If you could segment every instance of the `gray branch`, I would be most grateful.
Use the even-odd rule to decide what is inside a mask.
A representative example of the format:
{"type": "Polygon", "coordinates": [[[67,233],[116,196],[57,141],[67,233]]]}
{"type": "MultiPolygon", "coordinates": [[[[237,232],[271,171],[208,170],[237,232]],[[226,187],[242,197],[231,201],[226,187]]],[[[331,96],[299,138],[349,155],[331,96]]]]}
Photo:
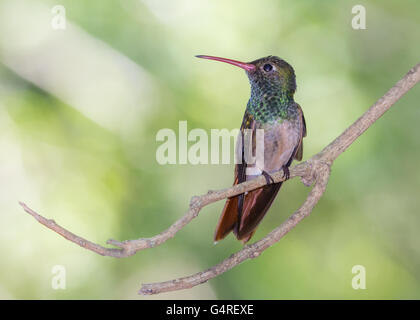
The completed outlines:
{"type": "MultiPolygon", "coordinates": [[[[204,271],[185,277],[164,282],[143,284],[139,294],[153,294],[190,288],[205,282],[231,269],[245,260],[258,257],[263,251],[277,242],[292,229],[303,219],[310,214],[317,203],[324,193],[329,179],[331,166],[336,158],[342,153],[393,105],[420,80],[420,63],[415,66],[382,97],[338,137],[321,151],[308,160],[293,167],[290,171],[290,178],[299,177],[306,186],[314,185],[307,198],[299,209],[292,214],[286,221],[262,239],[244,248],[220,263],[204,271]]],[[[101,255],[119,258],[130,256],[141,250],[158,246],[171,238],[197,216],[202,208],[217,201],[259,188],[267,184],[263,176],[225,189],[214,191],[210,191],[206,194],[192,197],[187,213],[164,231],[153,237],[122,241],[122,242],[110,239],[106,242],[119,248],[109,248],[96,244],[74,234],[51,220],[45,218],[31,209],[24,203],[20,203],[24,210],[31,215],[39,222],[62,236],[68,240],[101,255]]],[[[284,181],[283,172],[279,171],[272,175],[275,182],[284,181]]]]}

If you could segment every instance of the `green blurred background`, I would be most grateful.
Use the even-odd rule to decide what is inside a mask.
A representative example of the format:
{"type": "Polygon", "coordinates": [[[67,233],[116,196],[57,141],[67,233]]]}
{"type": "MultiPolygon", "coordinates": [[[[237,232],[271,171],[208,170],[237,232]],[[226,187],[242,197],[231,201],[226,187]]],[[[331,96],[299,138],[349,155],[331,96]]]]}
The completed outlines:
{"type": "MultiPolygon", "coordinates": [[[[239,128],[249,93],[249,85],[244,72],[231,66],[193,58],[197,54],[208,54],[248,61],[267,55],[279,55],[295,67],[298,87],[295,99],[304,109],[309,134],[305,140],[304,159],[311,157],[338,135],[420,60],[420,1],[232,1],[220,0],[66,1],[0,0],[0,299],[170,299],[261,299],[330,298],[371,299],[420,298],[420,199],[419,85],[409,92],[342,155],[336,161],[326,193],[310,216],[278,243],[258,257],[194,289],[148,297],[136,295],[142,282],[163,281],[197,272],[214,265],[242,247],[232,236],[214,246],[212,236],[223,202],[213,204],[203,209],[199,217],[162,246],[120,260],[97,255],[65,240],[39,224],[19,207],[18,201],[24,201],[32,208],[89,240],[103,244],[109,237],[120,240],[151,236],[165,229],[185,212],[191,196],[232,185],[233,165],[160,165],[155,161],[156,133],[163,128],[178,130],[179,120],[188,120],[188,129],[239,128]],[[67,21],[66,30],[53,30],[51,8],[58,4],[65,5],[67,21]],[[352,30],[352,9],[357,3],[366,7],[366,30],[352,30]],[[351,285],[353,265],[363,265],[366,269],[366,290],[354,290],[351,285]],[[52,290],[52,267],[60,264],[66,268],[66,290],[52,290]]],[[[294,178],[285,185],[252,240],[260,239],[287,218],[304,200],[309,190],[294,178]]]]}

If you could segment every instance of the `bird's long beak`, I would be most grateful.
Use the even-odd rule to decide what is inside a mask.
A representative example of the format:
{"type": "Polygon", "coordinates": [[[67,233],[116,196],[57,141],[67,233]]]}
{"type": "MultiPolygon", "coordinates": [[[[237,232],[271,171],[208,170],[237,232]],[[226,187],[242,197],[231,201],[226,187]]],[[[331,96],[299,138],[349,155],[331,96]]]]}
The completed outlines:
{"type": "Polygon", "coordinates": [[[251,71],[255,69],[256,68],[255,65],[248,63],[246,63],[235,60],[224,58],[212,56],[202,55],[198,55],[195,57],[205,59],[214,60],[231,64],[239,67],[247,71],[251,71]]]}

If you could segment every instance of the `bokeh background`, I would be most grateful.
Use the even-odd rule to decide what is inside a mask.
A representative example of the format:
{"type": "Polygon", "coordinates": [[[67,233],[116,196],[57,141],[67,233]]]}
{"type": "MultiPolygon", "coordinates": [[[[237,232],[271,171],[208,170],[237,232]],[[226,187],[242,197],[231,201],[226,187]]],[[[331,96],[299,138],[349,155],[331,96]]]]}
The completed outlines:
{"type": "MultiPolygon", "coordinates": [[[[136,294],[142,282],[163,281],[197,272],[214,265],[242,247],[232,236],[214,246],[212,236],[224,202],[215,203],[203,209],[199,217],[164,245],[121,260],[97,255],[65,240],[39,224],[22,210],[17,201],[23,201],[39,212],[89,240],[103,244],[109,237],[121,240],[152,236],[166,228],[186,211],[191,196],[231,185],[234,165],[159,165],[156,160],[156,133],[164,127],[177,131],[179,120],[188,120],[188,129],[239,128],[249,93],[249,85],[244,72],[229,65],[196,59],[195,54],[208,54],[248,61],[267,55],[278,55],[293,65],[296,71],[298,88],[296,99],[304,109],[309,134],[304,142],[304,160],[316,153],[356,119],[420,59],[420,1],[259,1],[194,0],[82,1],[0,0],[0,299],[323,299],[420,299],[420,185],[419,156],[420,86],[415,87],[349,148],[334,164],[327,191],[311,215],[277,244],[252,261],[248,261],[203,285],[187,290],[145,298],[136,294]],[[52,7],[60,4],[65,6],[67,22],[66,30],[51,29],[52,7]],[[357,3],[366,7],[366,30],[353,30],[351,9],[357,3]],[[351,285],[353,265],[363,265],[366,269],[366,290],[354,290],[351,285]],[[66,290],[52,290],[52,269],[57,264],[66,268],[66,290]]],[[[304,201],[309,189],[295,179],[286,183],[253,239],[260,239],[287,218],[304,201]]]]}

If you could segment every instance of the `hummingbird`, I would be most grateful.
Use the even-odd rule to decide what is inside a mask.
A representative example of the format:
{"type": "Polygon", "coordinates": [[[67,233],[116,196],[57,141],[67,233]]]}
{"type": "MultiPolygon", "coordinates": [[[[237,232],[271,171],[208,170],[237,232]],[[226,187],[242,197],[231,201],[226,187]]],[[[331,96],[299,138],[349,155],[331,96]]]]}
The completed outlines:
{"type": "Polygon", "coordinates": [[[249,79],[251,92],[245,111],[236,145],[236,155],[240,161],[235,165],[234,180],[234,185],[250,180],[263,174],[268,183],[262,187],[227,199],[217,225],[214,236],[215,243],[224,238],[231,232],[244,244],[250,240],[259,224],[272,204],[283,182],[275,183],[270,174],[282,169],[287,180],[290,174],[288,169],[294,159],[301,161],[303,153],[303,139],[306,135],[306,125],[302,109],[294,100],[294,94],[296,90],[296,79],[293,67],[284,60],[276,56],[267,56],[248,63],[225,58],[203,55],[199,55],[195,57],[227,63],[244,69],[249,79]],[[248,149],[255,153],[257,149],[257,143],[262,140],[263,144],[262,161],[254,163],[246,163],[245,150],[248,143],[248,149]],[[263,139],[256,139],[259,130],[263,130],[263,139]],[[245,132],[250,132],[248,142],[244,141],[245,132]]]}

